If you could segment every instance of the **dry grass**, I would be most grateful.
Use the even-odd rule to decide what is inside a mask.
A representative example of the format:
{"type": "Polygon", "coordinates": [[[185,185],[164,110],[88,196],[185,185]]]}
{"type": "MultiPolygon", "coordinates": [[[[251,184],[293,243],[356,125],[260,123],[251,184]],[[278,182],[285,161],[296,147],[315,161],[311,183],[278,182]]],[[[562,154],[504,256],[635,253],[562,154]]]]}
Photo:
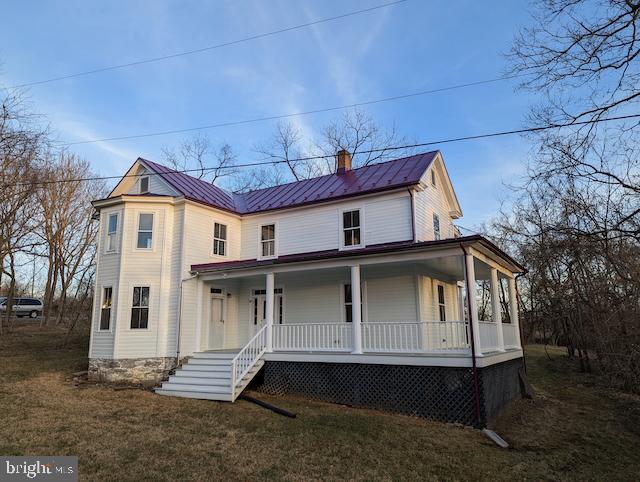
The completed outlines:
{"type": "Polygon", "coordinates": [[[496,429],[513,447],[504,451],[474,430],[414,418],[306,401],[301,399],[260,397],[299,414],[297,419],[288,419],[243,401],[233,404],[163,397],[141,390],[114,391],[111,387],[98,385],[75,389],[70,374],[86,367],[86,339],[76,339],[69,348],[60,348],[61,334],[24,327],[0,340],[0,454],[36,454],[79,455],[81,480],[246,480],[265,479],[288,480],[318,479],[399,480],[637,480],[640,442],[640,399],[597,387],[593,378],[576,372],[575,366],[557,350],[552,351],[553,360],[547,360],[541,347],[529,348],[529,375],[538,395],[535,401],[517,401],[496,425],[496,429]]]}

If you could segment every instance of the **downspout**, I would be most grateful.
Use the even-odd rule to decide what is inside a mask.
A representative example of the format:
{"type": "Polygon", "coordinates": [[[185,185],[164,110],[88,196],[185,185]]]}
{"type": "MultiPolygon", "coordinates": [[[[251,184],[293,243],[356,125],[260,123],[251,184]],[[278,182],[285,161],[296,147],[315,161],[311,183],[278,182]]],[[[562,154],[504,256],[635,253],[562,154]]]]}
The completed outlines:
{"type": "Polygon", "coordinates": [[[518,282],[518,278],[526,274],[526,272],[523,272],[516,275],[514,279],[515,284],[516,296],[516,305],[518,312],[518,327],[519,331],[520,341],[522,352],[523,365],[525,374],[527,374],[527,366],[525,354],[525,350],[523,344],[523,332],[522,323],[523,319],[520,315],[520,311],[518,301],[519,295],[518,282]]]}
{"type": "Polygon", "coordinates": [[[411,200],[411,226],[412,230],[413,242],[417,242],[416,235],[415,209],[415,201],[414,192],[412,188],[408,188],[408,190],[411,200]]]}
{"type": "Polygon", "coordinates": [[[476,425],[480,426],[480,401],[478,379],[477,373],[476,352],[475,348],[473,327],[471,310],[472,308],[470,298],[474,294],[469,283],[469,278],[466,265],[466,255],[468,254],[462,243],[460,243],[460,247],[462,250],[465,257],[463,262],[465,277],[465,283],[467,294],[467,307],[469,315],[469,333],[471,346],[472,364],[472,372],[474,389],[475,405],[476,425]]]}
{"type": "Polygon", "coordinates": [[[179,302],[179,313],[177,330],[176,361],[176,367],[179,363],[180,359],[180,342],[181,328],[182,310],[183,288],[183,284],[185,281],[189,281],[197,277],[199,273],[196,272],[187,278],[181,279],[180,285],[179,302]]]}

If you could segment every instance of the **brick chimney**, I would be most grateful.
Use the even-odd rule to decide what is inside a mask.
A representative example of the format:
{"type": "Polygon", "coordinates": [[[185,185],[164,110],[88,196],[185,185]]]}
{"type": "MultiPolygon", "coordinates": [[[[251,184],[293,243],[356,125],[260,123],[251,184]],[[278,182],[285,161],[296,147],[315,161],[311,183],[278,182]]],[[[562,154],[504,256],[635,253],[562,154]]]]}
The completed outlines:
{"type": "Polygon", "coordinates": [[[352,166],[352,159],[351,155],[348,151],[343,149],[339,151],[336,155],[337,161],[337,174],[343,174],[346,172],[351,170],[352,166]]]}

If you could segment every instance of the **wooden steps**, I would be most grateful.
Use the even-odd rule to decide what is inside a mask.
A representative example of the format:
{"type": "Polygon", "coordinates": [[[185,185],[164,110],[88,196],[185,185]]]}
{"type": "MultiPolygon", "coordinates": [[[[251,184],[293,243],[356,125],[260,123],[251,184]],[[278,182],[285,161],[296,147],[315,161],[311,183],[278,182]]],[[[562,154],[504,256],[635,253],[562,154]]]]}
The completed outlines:
{"type": "Polygon", "coordinates": [[[239,351],[237,352],[202,352],[196,353],[159,387],[155,389],[156,393],[161,395],[232,402],[245,388],[264,364],[264,360],[258,360],[237,386],[234,392],[231,385],[232,373],[232,361],[239,351]]]}

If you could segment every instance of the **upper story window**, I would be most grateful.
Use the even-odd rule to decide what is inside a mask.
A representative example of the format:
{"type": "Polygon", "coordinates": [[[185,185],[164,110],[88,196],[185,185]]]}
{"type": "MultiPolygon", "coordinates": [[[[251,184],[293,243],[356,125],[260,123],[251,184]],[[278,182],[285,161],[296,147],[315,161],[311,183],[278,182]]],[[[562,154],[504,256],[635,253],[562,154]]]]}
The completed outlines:
{"type": "Polygon", "coordinates": [[[148,193],[149,191],[149,178],[150,177],[146,176],[140,178],[140,193],[148,193]]]}
{"type": "Polygon", "coordinates": [[[440,224],[440,220],[438,215],[434,213],[433,215],[433,219],[434,239],[436,240],[440,240],[441,238],[440,224]]]}
{"type": "Polygon", "coordinates": [[[146,329],[148,325],[149,305],[150,287],[133,287],[133,297],[131,315],[131,329],[146,329]]]}
{"type": "Polygon", "coordinates": [[[215,222],[214,227],[214,233],[213,250],[213,254],[216,255],[225,256],[226,254],[227,227],[226,225],[215,222]]]}
{"type": "Polygon", "coordinates": [[[261,257],[270,257],[275,256],[275,224],[270,224],[261,226],[261,257]]]}
{"type": "Polygon", "coordinates": [[[361,229],[360,210],[344,211],[342,216],[343,240],[344,247],[355,246],[361,246],[361,229]]]}
{"type": "Polygon", "coordinates": [[[442,285],[437,285],[438,305],[439,313],[439,317],[440,321],[446,321],[446,312],[445,297],[444,286],[442,285]]]}
{"type": "Polygon", "coordinates": [[[117,248],[117,239],[118,217],[118,213],[113,213],[108,215],[107,240],[107,252],[115,252],[117,248]]]}
{"type": "Polygon", "coordinates": [[[431,170],[431,182],[433,187],[436,187],[436,174],[435,170],[431,170]]]}
{"type": "Polygon", "coordinates": [[[153,227],[154,215],[150,213],[139,213],[139,220],[138,227],[137,248],[140,249],[152,249],[153,227]]]}
{"type": "Polygon", "coordinates": [[[101,330],[109,330],[110,328],[111,313],[112,303],[112,295],[113,291],[112,287],[103,287],[103,293],[101,309],[101,314],[99,328],[101,330]]]}

